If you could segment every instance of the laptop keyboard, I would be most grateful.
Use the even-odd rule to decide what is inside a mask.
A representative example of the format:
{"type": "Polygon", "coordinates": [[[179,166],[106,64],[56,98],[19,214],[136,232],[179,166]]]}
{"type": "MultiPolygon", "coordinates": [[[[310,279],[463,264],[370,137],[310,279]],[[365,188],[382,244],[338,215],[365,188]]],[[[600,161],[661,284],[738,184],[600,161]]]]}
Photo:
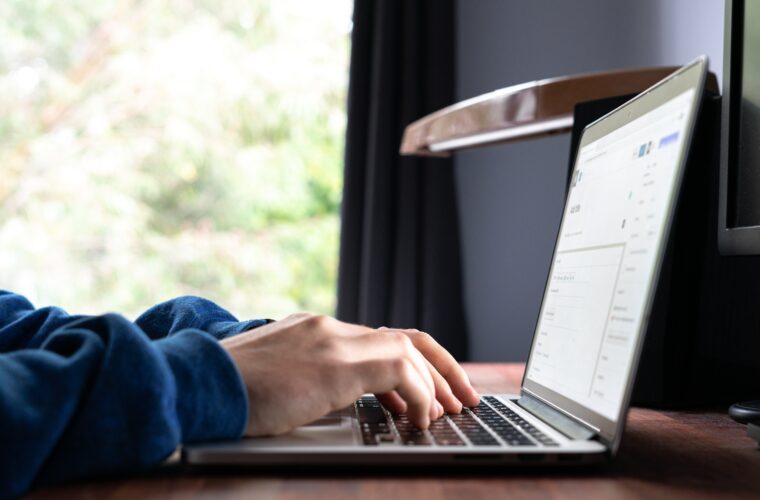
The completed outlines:
{"type": "Polygon", "coordinates": [[[465,446],[469,444],[477,446],[496,446],[507,445],[520,447],[529,446],[557,446],[558,444],[497,399],[489,396],[484,397],[479,405],[473,408],[464,408],[461,414],[447,414],[432,422],[427,431],[422,431],[413,426],[405,415],[392,415],[384,409],[378,400],[372,396],[365,396],[355,402],[355,407],[364,445],[373,446],[383,444],[401,444],[409,446],[465,446]]]}

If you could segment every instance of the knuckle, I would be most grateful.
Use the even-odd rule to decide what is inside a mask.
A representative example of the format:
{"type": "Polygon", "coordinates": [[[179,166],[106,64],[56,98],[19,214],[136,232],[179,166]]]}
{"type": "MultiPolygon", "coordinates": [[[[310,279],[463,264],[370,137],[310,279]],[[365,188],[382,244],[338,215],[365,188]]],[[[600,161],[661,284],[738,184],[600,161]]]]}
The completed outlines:
{"type": "Polygon", "coordinates": [[[398,372],[402,379],[409,381],[416,381],[419,377],[418,373],[411,361],[405,358],[401,358],[398,363],[398,372]]]}
{"type": "Polygon", "coordinates": [[[331,318],[325,315],[310,315],[309,317],[305,318],[305,322],[308,327],[317,330],[321,330],[325,329],[328,325],[331,318]]]}
{"type": "Polygon", "coordinates": [[[402,334],[401,346],[404,351],[405,355],[411,357],[415,355],[417,350],[412,341],[408,336],[402,334]]]}
{"type": "Polygon", "coordinates": [[[407,354],[414,347],[408,335],[402,332],[397,331],[393,331],[385,334],[386,335],[390,335],[394,343],[398,344],[407,354]]]}
{"type": "Polygon", "coordinates": [[[382,335],[386,338],[388,338],[395,342],[401,342],[405,336],[404,334],[396,330],[392,330],[388,331],[383,331],[382,335]]]}
{"type": "Polygon", "coordinates": [[[416,331],[415,335],[419,340],[421,342],[426,344],[439,345],[437,341],[434,336],[429,333],[425,331],[416,331]]]}
{"type": "Polygon", "coordinates": [[[436,343],[436,342],[433,336],[426,332],[422,331],[416,331],[416,335],[422,340],[426,342],[436,343]]]}
{"type": "Polygon", "coordinates": [[[396,357],[389,360],[389,364],[391,369],[402,379],[407,378],[411,375],[410,371],[411,367],[410,362],[406,359],[402,357],[396,357]]]}
{"type": "MultiPolygon", "coordinates": [[[[400,382],[405,382],[410,388],[415,387],[420,388],[419,378],[420,376],[414,367],[411,361],[405,358],[394,358],[390,362],[400,382]]],[[[411,393],[413,395],[412,400],[408,403],[413,404],[428,405],[433,396],[424,390],[413,389],[411,393]]]]}
{"type": "Polygon", "coordinates": [[[432,336],[425,332],[416,329],[412,329],[407,331],[409,336],[418,343],[428,343],[433,340],[432,336]]]}

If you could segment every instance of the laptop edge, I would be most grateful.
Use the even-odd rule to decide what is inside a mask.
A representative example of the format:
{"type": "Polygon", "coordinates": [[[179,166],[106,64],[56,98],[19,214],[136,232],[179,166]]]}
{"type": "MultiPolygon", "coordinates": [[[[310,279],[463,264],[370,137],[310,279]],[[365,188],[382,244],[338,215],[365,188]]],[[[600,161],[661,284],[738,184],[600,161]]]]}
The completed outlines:
{"type": "Polygon", "coordinates": [[[630,361],[616,419],[567,398],[532,376],[542,315],[546,306],[552,274],[571,200],[568,194],[550,268],[520,395],[496,395],[495,401],[503,403],[537,425],[549,427],[548,432],[563,445],[554,449],[539,447],[529,449],[471,446],[455,449],[444,447],[404,447],[399,445],[371,447],[357,445],[357,425],[351,408],[324,417],[325,426],[318,422],[298,429],[289,435],[267,438],[245,439],[240,441],[186,445],[182,451],[183,461],[193,465],[272,465],[295,464],[343,465],[464,464],[476,465],[501,463],[560,464],[599,462],[615,455],[621,440],[655,290],[681,187],[684,169],[703,91],[708,62],[706,56],[701,56],[625,104],[586,127],[583,132],[574,165],[574,176],[578,168],[582,148],[660,107],[675,95],[689,89],[693,90],[689,117],[684,129],[670,197],[665,210],[662,232],[657,242],[656,254],[630,361]]]}

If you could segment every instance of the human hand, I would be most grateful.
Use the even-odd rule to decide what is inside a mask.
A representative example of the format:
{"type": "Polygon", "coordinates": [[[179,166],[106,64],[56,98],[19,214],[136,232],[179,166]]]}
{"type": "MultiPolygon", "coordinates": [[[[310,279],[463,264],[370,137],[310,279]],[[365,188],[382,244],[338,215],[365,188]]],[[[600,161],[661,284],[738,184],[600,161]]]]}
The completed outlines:
{"type": "Polygon", "coordinates": [[[428,427],[431,419],[439,418],[444,412],[457,413],[465,406],[477,406],[480,396],[472,387],[466,374],[453,357],[427,334],[416,330],[374,329],[342,322],[329,317],[300,313],[221,341],[235,363],[246,385],[250,409],[246,435],[270,435],[284,433],[333,411],[346,407],[363,394],[373,392],[390,411],[407,413],[411,422],[423,429],[428,427]]]}

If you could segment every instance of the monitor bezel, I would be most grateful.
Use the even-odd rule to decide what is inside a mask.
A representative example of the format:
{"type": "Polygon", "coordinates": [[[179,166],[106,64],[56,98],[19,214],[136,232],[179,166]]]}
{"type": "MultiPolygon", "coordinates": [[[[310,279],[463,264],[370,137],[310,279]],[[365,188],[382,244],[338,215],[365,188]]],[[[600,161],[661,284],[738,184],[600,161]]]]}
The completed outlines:
{"type": "MultiPolygon", "coordinates": [[[[628,408],[651,311],[658,279],[673,220],[676,204],[680,194],[685,166],[696,121],[700,109],[707,72],[708,60],[706,56],[701,56],[616,109],[585,127],[581,136],[574,163],[573,172],[577,167],[578,156],[584,146],[608,134],[627,123],[653,110],[689,89],[695,89],[693,111],[685,130],[684,147],[679,158],[673,196],[665,215],[664,235],[657,249],[653,278],[644,307],[643,317],[633,355],[631,368],[625,387],[617,419],[612,420],[528,378],[531,359],[529,357],[523,378],[521,392],[538,399],[596,432],[600,441],[606,444],[613,454],[617,452],[624,427],[628,408]]],[[[550,264],[530,351],[532,355],[552,268],[550,264]]],[[[562,225],[561,221],[558,231],[552,256],[552,264],[557,251],[562,225]]],[[[567,198],[563,210],[563,222],[567,209],[567,198]]]]}
{"type": "Polygon", "coordinates": [[[723,88],[723,97],[721,107],[721,123],[718,224],[718,247],[721,255],[760,255],[760,225],[752,226],[730,226],[729,218],[735,219],[731,213],[732,207],[729,202],[729,192],[735,196],[737,185],[736,159],[738,143],[738,130],[740,116],[743,50],[744,38],[744,0],[726,0],[725,5],[723,88]],[[731,91],[736,88],[736,92],[731,91]]]}

